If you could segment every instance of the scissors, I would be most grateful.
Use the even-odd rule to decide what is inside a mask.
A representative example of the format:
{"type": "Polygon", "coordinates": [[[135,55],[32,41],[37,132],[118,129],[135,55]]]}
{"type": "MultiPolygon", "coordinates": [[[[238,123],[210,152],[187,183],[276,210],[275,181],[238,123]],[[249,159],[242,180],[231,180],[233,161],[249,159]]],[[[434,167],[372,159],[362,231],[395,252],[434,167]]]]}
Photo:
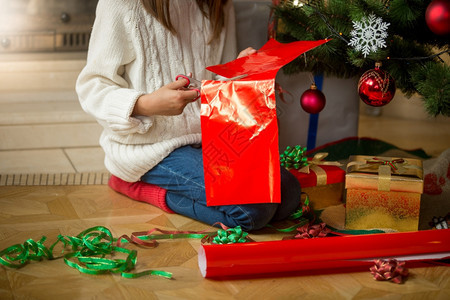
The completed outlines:
{"type": "MultiPolygon", "coordinates": [[[[182,74],[180,74],[176,76],[175,80],[179,80],[180,78],[185,79],[189,82],[183,87],[188,89],[197,91],[198,95],[193,101],[197,100],[200,96],[201,86],[202,82],[189,76],[182,74]]],[[[238,76],[237,76],[223,80],[224,81],[228,81],[235,80],[243,78],[247,76],[247,74],[243,74],[238,76]]]]}
{"type": "Polygon", "coordinates": [[[198,97],[193,100],[197,100],[199,96],[200,98],[201,81],[198,80],[188,76],[186,75],[181,74],[177,75],[175,79],[176,81],[180,79],[180,78],[185,79],[188,81],[184,88],[197,91],[198,95],[198,97]]]}

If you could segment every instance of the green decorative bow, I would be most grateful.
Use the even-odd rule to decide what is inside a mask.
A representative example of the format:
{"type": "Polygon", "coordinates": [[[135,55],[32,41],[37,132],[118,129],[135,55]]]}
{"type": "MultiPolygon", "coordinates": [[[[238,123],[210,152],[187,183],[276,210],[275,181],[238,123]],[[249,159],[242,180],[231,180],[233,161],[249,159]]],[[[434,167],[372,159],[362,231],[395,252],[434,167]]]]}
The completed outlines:
{"type": "Polygon", "coordinates": [[[247,235],[248,237],[248,233],[243,231],[242,230],[240,226],[237,226],[237,227],[224,230],[225,229],[219,229],[216,236],[213,239],[212,243],[215,244],[224,244],[243,243],[248,242],[247,235]]]}
{"type": "Polygon", "coordinates": [[[296,147],[287,146],[286,150],[280,155],[280,160],[281,166],[282,166],[288,169],[299,169],[307,165],[308,165],[307,158],[305,155],[306,151],[306,147],[302,147],[298,145],[294,146],[296,147]]]}

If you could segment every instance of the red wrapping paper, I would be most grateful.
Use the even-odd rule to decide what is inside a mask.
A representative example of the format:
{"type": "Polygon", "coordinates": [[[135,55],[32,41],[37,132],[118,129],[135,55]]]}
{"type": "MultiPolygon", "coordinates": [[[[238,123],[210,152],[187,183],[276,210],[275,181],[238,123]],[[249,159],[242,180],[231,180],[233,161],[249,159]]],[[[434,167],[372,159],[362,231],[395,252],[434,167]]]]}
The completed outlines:
{"type": "MultiPolygon", "coordinates": [[[[421,262],[438,258],[450,258],[450,229],[400,233],[395,233],[330,237],[310,239],[304,239],[220,245],[202,245],[199,250],[198,258],[199,268],[203,276],[209,278],[287,272],[295,271],[304,274],[318,274],[330,271],[338,272],[367,270],[374,264],[373,260],[379,258],[396,258],[400,260],[414,262],[421,262]]],[[[410,265],[407,267],[421,266],[425,265],[410,265]]]]}
{"type": "Polygon", "coordinates": [[[208,206],[257,203],[281,203],[280,180],[280,170],[278,146],[278,130],[276,112],[275,83],[275,76],[279,69],[303,53],[326,42],[326,40],[316,41],[303,41],[286,44],[279,43],[274,40],[269,40],[257,53],[237,59],[224,65],[209,66],[207,69],[219,75],[230,78],[240,75],[247,74],[243,79],[234,81],[219,81],[207,80],[202,82],[201,109],[201,120],[205,185],[208,206]]]}
{"type": "Polygon", "coordinates": [[[202,108],[202,136],[205,185],[208,206],[266,202],[271,203],[280,203],[280,167],[278,159],[278,131],[276,119],[276,106],[273,80],[260,80],[258,81],[245,81],[228,82],[212,81],[204,83],[202,87],[202,98],[214,94],[220,95],[209,100],[209,105],[202,108]],[[238,97],[243,93],[247,97],[238,97]]]}

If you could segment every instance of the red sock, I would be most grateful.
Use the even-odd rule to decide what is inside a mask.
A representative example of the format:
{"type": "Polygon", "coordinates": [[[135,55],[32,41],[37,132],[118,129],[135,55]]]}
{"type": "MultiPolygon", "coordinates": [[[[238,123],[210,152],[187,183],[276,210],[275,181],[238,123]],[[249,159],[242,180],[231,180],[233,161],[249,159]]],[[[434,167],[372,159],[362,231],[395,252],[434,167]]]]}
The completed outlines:
{"type": "Polygon", "coordinates": [[[140,181],[136,182],[127,182],[111,174],[108,184],[111,188],[117,192],[127,196],[131,199],[151,204],[161,209],[166,212],[171,213],[175,213],[167,206],[165,198],[166,194],[166,190],[158,186],[143,182],[140,181]]]}

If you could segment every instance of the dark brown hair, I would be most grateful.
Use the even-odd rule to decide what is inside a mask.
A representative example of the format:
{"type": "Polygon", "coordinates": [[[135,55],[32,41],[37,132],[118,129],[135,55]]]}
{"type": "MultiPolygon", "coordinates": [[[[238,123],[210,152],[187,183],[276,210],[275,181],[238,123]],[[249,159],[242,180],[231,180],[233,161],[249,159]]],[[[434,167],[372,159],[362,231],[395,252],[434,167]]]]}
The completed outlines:
{"type": "MultiPolygon", "coordinates": [[[[225,22],[224,18],[224,6],[228,0],[196,0],[197,4],[199,7],[203,15],[209,19],[212,30],[212,35],[210,38],[210,42],[215,39],[219,37],[225,22]]],[[[169,8],[170,0],[141,0],[142,4],[146,10],[148,12],[153,16],[166,28],[173,34],[176,34],[176,31],[171,22],[169,8]]]]}

